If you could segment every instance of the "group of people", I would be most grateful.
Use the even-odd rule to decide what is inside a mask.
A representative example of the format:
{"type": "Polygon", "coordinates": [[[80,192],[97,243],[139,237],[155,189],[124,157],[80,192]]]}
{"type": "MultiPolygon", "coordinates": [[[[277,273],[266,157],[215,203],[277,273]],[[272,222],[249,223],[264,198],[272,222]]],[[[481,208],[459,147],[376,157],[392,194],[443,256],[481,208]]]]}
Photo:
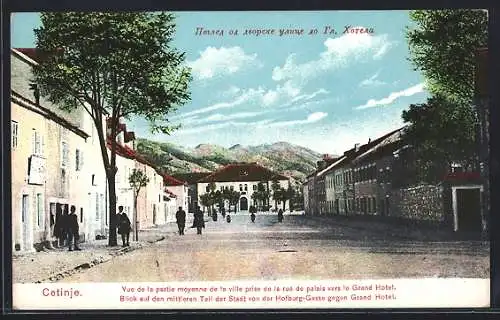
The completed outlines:
{"type": "Polygon", "coordinates": [[[65,241],[69,251],[80,251],[81,249],[79,246],[79,230],[78,217],[76,214],[76,208],[73,204],[70,208],[69,214],[66,209],[64,213],[57,219],[54,228],[54,235],[58,240],[59,246],[65,246],[65,241]]]}
{"type": "MultiPolygon", "coordinates": [[[[205,223],[201,209],[198,205],[195,211],[192,228],[196,228],[197,230],[197,234],[201,235],[202,233],[202,229],[205,228],[205,223]]],[[[176,221],[178,228],[179,235],[184,235],[185,230],[186,214],[182,207],[179,207],[177,212],[176,213],[176,221]]]]}

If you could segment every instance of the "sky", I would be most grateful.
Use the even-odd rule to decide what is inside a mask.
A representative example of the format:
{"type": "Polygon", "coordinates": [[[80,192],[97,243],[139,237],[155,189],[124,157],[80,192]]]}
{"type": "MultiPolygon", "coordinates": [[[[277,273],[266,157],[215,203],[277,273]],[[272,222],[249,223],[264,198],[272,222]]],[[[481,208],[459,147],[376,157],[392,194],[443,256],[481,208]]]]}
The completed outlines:
{"type": "MultiPolygon", "coordinates": [[[[411,104],[424,102],[428,96],[422,75],[408,61],[409,53],[404,29],[412,24],[407,11],[356,11],[248,12],[176,12],[176,33],[172,45],[186,53],[186,65],[191,67],[193,79],[190,85],[191,101],[167,117],[172,124],[181,124],[181,128],[170,135],[151,134],[147,122],[136,118],[126,126],[140,137],[190,147],[205,143],[229,147],[236,144],[247,146],[285,141],[306,147],[318,152],[338,155],[351,148],[357,143],[365,143],[402,126],[401,113],[411,104]],[[347,26],[372,29],[373,33],[344,33],[347,26]],[[274,30],[274,34],[243,34],[247,30],[274,30]],[[201,28],[209,34],[198,34],[201,28]],[[318,33],[309,33],[316,28],[318,33]]],[[[35,13],[15,13],[12,18],[11,47],[35,47],[34,29],[40,25],[39,15],[35,13]]]]}

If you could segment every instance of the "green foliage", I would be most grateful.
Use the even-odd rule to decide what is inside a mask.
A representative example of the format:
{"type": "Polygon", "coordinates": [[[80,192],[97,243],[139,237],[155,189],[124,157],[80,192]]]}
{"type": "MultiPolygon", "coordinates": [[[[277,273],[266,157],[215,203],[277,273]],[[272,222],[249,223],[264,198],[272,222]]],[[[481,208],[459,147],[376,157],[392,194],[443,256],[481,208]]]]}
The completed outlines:
{"type": "Polygon", "coordinates": [[[134,190],[136,194],[140,191],[141,188],[147,186],[150,180],[149,179],[145,173],[141,170],[135,169],[135,167],[129,177],[129,183],[130,185],[134,190]]]}
{"type": "Polygon", "coordinates": [[[487,46],[488,38],[488,22],[487,13],[482,10],[460,9],[450,9],[448,10],[418,10],[410,12],[410,19],[415,22],[415,27],[407,29],[407,37],[411,56],[410,60],[415,66],[417,70],[421,70],[427,81],[427,89],[433,94],[438,94],[460,104],[471,104],[474,92],[474,81],[475,49],[487,46]]]}
{"type": "Polygon", "coordinates": [[[402,114],[403,120],[410,125],[407,130],[407,136],[415,150],[416,159],[413,164],[419,180],[434,182],[444,175],[452,162],[458,162],[468,168],[472,167],[476,154],[475,139],[478,120],[476,112],[473,108],[475,56],[476,49],[487,46],[487,13],[481,10],[460,9],[462,10],[418,10],[410,12],[410,17],[416,25],[406,31],[410,52],[410,59],[416,69],[421,71],[426,79],[426,86],[432,97],[424,104],[411,105],[409,109],[402,114]]]}
{"type": "Polygon", "coordinates": [[[191,79],[190,70],[183,66],[184,55],[170,46],[175,30],[174,15],[167,13],[98,13],[59,12],[41,14],[42,26],[35,30],[37,48],[46,53],[47,58],[33,70],[42,95],[48,96],[49,100],[69,110],[84,106],[95,119],[104,111],[115,119],[122,117],[141,116],[150,122],[152,131],[168,133],[176,127],[167,125],[166,115],[189,100],[188,84],[191,79]]]}
{"type": "Polygon", "coordinates": [[[418,166],[421,170],[421,180],[428,181],[433,181],[442,177],[453,161],[460,163],[466,168],[471,168],[476,157],[477,145],[475,141],[477,118],[472,106],[462,106],[454,104],[442,97],[438,96],[430,99],[424,104],[410,105],[409,110],[403,112],[403,120],[411,124],[406,130],[406,135],[418,156],[418,166]]]}

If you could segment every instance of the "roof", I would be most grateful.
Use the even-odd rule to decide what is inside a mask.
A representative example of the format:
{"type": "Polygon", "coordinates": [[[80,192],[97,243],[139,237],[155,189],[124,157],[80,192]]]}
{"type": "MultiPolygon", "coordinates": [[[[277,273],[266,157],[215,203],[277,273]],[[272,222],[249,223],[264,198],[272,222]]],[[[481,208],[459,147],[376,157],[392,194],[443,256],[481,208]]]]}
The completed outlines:
{"type": "Polygon", "coordinates": [[[345,162],[344,160],[348,159],[344,156],[343,156],[336,161],[332,163],[324,169],[317,173],[317,175],[318,177],[323,175],[337,166],[345,162]]]}
{"type": "Polygon", "coordinates": [[[400,147],[398,143],[401,141],[405,130],[403,129],[407,127],[402,127],[387,134],[379,138],[368,144],[363,148],[362,153],[358,153],[356,158],[352,162],[359,162],[364,160],[368,160],[378,156],[385,150],[387,150],[387,147],[392,146],[396,149],[400,147]]]}
{"type": "MultiPolygon", "coordinates": [[[[13,50],[20,52],[31,59],[37,63],[46,59],[53,53],[45,52],[39,49],[35,48],[14,48],[13,50]]],[[[53,51],[56,52],[63,52],[63,48],[53,51]]]]}
{"type": "Polygon", "coordinates": [[[211,172],[190,172],[188,173],[181,173],[173,174],[172,176],[177,179],[180,180],[187,182],[188,184],[192,184],[197,183],[200,179],[204,178],[209,175],[213,173],[211,172]]]}
{"type": "Polygon", "coordinates": [[[270,170],[255,163],[237,163],[233,164],[229,164],[207,176],[197,181],[202,183],[213,182],[227,182],[250,181],[270,181],[275,179],[280,180],[289,180],[289,178],[283,175],[274,172],[270,170]]]}
{"type": "Polygon", "coordinates": [[[177,196],[172,192],[166,188],[164,190],[165,194],[166,193],[172,198],[177,198],[177,196]]]}
{"type": "Polygon", "coordinates": [[[177,179],[169,175],[165,174],[163,174],[164,184],[168,186],[180,186],[185,184],[185,182],[177,179]]]}

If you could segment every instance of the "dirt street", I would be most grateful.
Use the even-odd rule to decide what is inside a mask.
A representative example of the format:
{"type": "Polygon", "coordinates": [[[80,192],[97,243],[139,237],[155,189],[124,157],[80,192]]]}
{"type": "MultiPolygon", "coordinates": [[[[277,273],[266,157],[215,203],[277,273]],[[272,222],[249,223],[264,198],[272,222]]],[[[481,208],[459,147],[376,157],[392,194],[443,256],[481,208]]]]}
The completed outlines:
{"type": "Polygon", "coordinates": [[[137,250],[85,271],[66,278],[61,282],[115,282],[194,281],[300,279],[337,279],[443,277],[466,277],[489,278],[489,243],[473,241],[435,241],[390,237],[387,233],[351,226],[347,223],[315,222],[304,216],[285,216],[284,223],[277,223],[277,216],[257,216],[257,223],[252,223],[247,215],[233,215],[232,223],[228,223],[223,220],[207,222],[203,235],[197,235],[195,229],[188,228],[184,236],[177,235],[172,227],[163,229],[166,239],[141,250],[137,250]]]}

